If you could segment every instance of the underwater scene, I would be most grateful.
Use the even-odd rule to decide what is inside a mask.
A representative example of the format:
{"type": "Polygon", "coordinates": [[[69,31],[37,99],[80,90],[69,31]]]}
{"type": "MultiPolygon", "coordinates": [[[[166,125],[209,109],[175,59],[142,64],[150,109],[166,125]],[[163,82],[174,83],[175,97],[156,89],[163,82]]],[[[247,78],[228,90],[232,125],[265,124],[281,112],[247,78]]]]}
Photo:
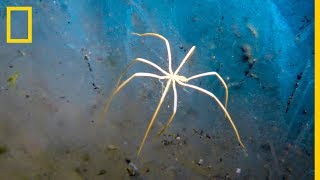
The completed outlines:
{"type": "Polygon", "coordinates": [[[56,179],[60,180],[139,179],[246,179],[259,180],[314,179],[314,0],[205,0],[201,1],[191,0],[0,0],[0,180],[37,180],[56,179]]]}

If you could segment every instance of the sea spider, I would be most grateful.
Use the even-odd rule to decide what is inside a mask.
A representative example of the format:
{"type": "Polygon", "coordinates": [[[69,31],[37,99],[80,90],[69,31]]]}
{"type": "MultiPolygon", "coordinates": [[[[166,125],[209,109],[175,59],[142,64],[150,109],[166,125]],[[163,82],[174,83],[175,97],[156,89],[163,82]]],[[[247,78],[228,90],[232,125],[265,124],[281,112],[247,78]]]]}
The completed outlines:
{"type": "Polygon", "coordinates": [[[167,72],[160,67],[154,63],[148,60],[141,58],[137,58],[129,63],[124,70],[120,76],[119,80],[117,81],[116,88],[108,100],[103,110],[103,113],[106,113],[108,109],[113,97],[128,83],[135,77],[149,77],[156,78],[160,80],[167,80],[167,83],[162,94],[160,101],[154,113],[146,131],[138,151],[138,155],[139,155],[145,143],[147,137],[152,126],[153,125],[161,106],[166,96],[171,85],[173,90],[174,96],[174,101],[173,112],[169,119],[167,123],[157,135],[161,135],[170,125],[177,111],[177,103],[178,99],[177,95],[176,84],[178,84],[184,87],[188,87],[199,91],[211,97],[215,100],[225,113],[225,117],[229,120],[234,130],[238,140],[239,144],[244,148],[244,146],[241,140],[238,132],[236,127],[227,110],[228,94],[228,88],[225,82],[217,72],[208,72],[195,75],[188,78],[184,76],[178,74],[180,70],[185,63],[191,56],[195,50],[195,46],[192,47],[184,58],[181,63],[175,71],[172,70],[171,52],[169,43],[167,39],[160,35],[155,33],[143,33],[145,34],[131,33],[138,36],[151,36],[159,38],[165,42],[167,50],[169,67],[167,72]],[[212,93],[204,89],[194,85],[188,84],[189,81],[193,79],[199,78],[206,76],[216,76],[220,81],[223,85],[225,89],[225,105],[223,105],[217,97],[212,93]],[[126,72],[128,68],[136,62],[141,62],[149,65],[159,70],[163,75],[151,74],[153,73],[138,72],[134,74],[122,83],[120,84],[122,78],[126,72]]]}

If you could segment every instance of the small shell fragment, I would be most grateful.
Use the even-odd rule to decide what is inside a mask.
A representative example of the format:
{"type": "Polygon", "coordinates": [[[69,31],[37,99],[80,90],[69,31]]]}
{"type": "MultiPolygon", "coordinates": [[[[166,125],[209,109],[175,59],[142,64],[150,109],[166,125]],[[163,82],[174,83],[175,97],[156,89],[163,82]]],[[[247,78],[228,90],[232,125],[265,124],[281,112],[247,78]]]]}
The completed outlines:
{"type": "Polygon", "coordinates": [[[198,162],[199,167],[201,165],[203,165],[204,161],[203,159],[200,159],[198,162]]]}
{"type": "Polygon", "coordinates": [[[111,144],[107,146],[107,150],[109,150],[110,151],[120,149],[116,146],[111,144]]]}
{"type": "Polygon", "coordinates": [[[241,173],[241,169],[240,168],[236,168],[236,173],[239,174],[241,173]]]}

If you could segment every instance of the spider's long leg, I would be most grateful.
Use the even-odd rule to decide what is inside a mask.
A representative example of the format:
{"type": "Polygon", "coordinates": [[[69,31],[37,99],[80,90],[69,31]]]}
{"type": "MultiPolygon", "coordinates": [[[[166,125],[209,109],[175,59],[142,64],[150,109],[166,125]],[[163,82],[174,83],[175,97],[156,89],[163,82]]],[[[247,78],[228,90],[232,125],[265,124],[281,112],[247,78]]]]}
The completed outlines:
{"type": "Polygon", "coordinates": [[[236,127],[233,121],[225,107],[223,105],[217,97],[212,93],[204,89],[194,85],[192,85],[178,81],[176,82],[180,84],[180,85],[185,86],[190,88],[195,89],[203,93],[208,95],[214,99],[222,109],[226,115],[234,130],[238,140],[239,144],[245,149],[245,147],[242,142],[240,136],[236,127]]]}
{"type": "Polygon", "coordinates": [[[191,57],[194,52],[195,48],[195,46],[193,46],[189,51],[182,61],[181,63],[174,73],[176,76],[178,74],[180,70],[187,60],[191,57]]]}
{"type": "Polygon", "coordinates": [[[136,73],[134,74],[126,80],[119,86],[117,87],[109,98],[107,102],[106,103],[106,104],[103,109],[103,113],[106,113],[114,96],[128,83],[134,78],[137,77],[151,77],[159,79],[166,79],[167,76],[160,76],[155,74],[149,73],[136,73]]]}
{"type": "Polygon", "coordinates": [[[173,120],[174,117],[177,111],[177,94],[176,85],[175,81],[173,81],[173,85],[172,88],[173,86],[174,97],[174,101],[173,112],[167,123],[161,130],[160,132],[159,130],[158,136],[159,136],[168,128],[169,128],[170,125],[173,120]]]}
{"type": "Polygon", "coordinates": [[[168,76],[169,74],[160,67],[154,63],[148,60],[141,58],[137,58],[133,60],[125,67],[125,68],[122,72],[119,78],[118,79],[116,86],[117,87],[118,87],[120,83],[123,76],[124,76],[128,69],[130,67],[137,62],[141,62],[149,65],[157,69],[163,73],[164,74],[168,76]]]}
{"type": "Polygon", "coordinates": [[[143,139],[140,146],[138,151],[138,155],[139,155],[143,147],[150,130],[155,120],[160,109],[164,99],[165,98],[168,91],[170,87],[171,83],[171,81],[173,80],[169,79],[165,89],[163,93],[159,103],[151,120],[146,131],[143,139]]]}
{"type": "MultiPolygon", "coordinates": [[[[154,63],[148,60],[141,58],[137,58],[133,60],[125,67],[125,68],[122,72],[120,76],[117,81],[116,86],[118,88],[123,77],[127,71],[129,67],[130,67],[137,62],[141,62],[149,65],[157,69],[163,73],[163,74],[168,75],[170,75],[160,67],[154,63]]],[[[115,89],[113,93],[106,102],[102,113],[100,117],[101,121],[102,121],[103,118],[105,113],[106,113],[108,109],[114,95],[115,95],[114,92],[116,91],[115,89]]],[[[159,79],[161,79],[160,77],[159,79]]]]}
{"type": "Polygon", "coordinates": [[[162,35],[154,33],[145,33],[141,34],[137,33],[132,33],[133,35],[142,36],[151,36],[159,38],[165,42],[167,48],[169,67],[169,71],[172,75],[173,74],[172,67],[171,52],[169,41],[164,37],[162,35]]]}
{"type": "Polygon", "coordinates": [[[225,107],[227,110],[228,96],[228,88],[225,82],[220,75],[216,72],[205,72],[207,73],[203,73],[192,76],[188,78],[187,77],[187,81],[191,81],[190,80],[202,77],[209,76],[213,75],[217,77],[223,85],[225,89],[225,107]]]}

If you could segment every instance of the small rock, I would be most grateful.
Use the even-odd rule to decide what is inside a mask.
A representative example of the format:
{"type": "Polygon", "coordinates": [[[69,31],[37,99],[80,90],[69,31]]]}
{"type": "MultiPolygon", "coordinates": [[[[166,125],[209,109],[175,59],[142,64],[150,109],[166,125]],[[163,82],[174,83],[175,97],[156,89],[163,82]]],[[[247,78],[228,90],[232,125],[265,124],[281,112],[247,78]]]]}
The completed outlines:
{"type": "Polygon", "coordinates": [[[204,161],[205,160],[201,159],[198,161],[198,165],[200,166],[203,165],[204,161]]]}
{"type": "Polygon", "coordinates": [[[161,140],[162,144],[166,146],[172,144],[174,142],[167,140],[162,140],[162,142],[161,140]]]}
{"type": "Polygon", "coordinates": [[[228,173],[227,172],[224,178],[226,179],[229,179],[230,177],[228,173]]]}
{"type": "Polygon", "coordinates": [[[126,158],[125,160],[128,165],[131,161],[131,160],[126,158]]]}
{"type": "Polygon", "coordinates": [[[241,173],[241,169],[240,168],[236,168],[236,173],[239,174],[241,173]]]}
{"type": "Polygon", "coordinates": [[[82,155],[82,160],[86,162],[88,162],[90,160],[90,156],[89,153],[86,153],[82,155]]]}
{"type": "Polygon", "coordinates": [[[107,150],[112,151],[112,150],[116,150],[120,149],[116,146],[111,144],[107,146],[107,150]]]}
{"type": "Polygon", "coordinates": [[[302,73],[299,73],[297,76],[297,80],[301,80],[302,76],[302,73]]]}
{"type": "Polygon", "coordinates": [[[136,175],[136,171],[133,171],[135,170],[131,167],[129,167],[128,166],[127,171],[130,177],[131,176],[135,176],[136,175]]]}
{"type": "Polygon", "coordinates": [[[252,49],[250,45],[249,44],[245,44],[241,46],[242,52],[243,52],[243,56],[242,56],[244,61],[250,62],[248,63],[251,64],[252,62],[252,49]]]}
{"type": "Polygon", "coordinates": [[[136,176],[138,174],[138,170],[137,166],[133,163],[132,162],[130,159],[125,159],[128,165],[127,170],[127,171],[130,177],[131,176],[136,176]]]}
{"type": "Polygon", "coordinates": [[[98,175],[102,175],[106,174],[106,170],[103,169],[99,171],[98,175]]]}
{"type": "Polygon", "coordinates": [[[78,166],[76,169],[75,167],[75,172],[78,172],[76,173],[81,174],[81,170],[78,166]]]}
{"type": "Polygon", "coordinates": [[[150,172],[150,169],[148,167],[145,171],[146,173],[150,172]]]}
{"type": "Polygon", "coordinates": [[[260,148],[263,152],[267,153],[271,152],[271,149],[270,144],[266,143],[260,145],[260,148]]]}
{"type": "Polygon", "coordinates": [[[6,153],[8,150],[6,146],[0,145],[0,155],[6,153]]]}
{"type": "Polygon", "coordinates": [[[305,108],[303,111],[303,115],[306,115],[307,114],[307,110],[305,108]]]}

